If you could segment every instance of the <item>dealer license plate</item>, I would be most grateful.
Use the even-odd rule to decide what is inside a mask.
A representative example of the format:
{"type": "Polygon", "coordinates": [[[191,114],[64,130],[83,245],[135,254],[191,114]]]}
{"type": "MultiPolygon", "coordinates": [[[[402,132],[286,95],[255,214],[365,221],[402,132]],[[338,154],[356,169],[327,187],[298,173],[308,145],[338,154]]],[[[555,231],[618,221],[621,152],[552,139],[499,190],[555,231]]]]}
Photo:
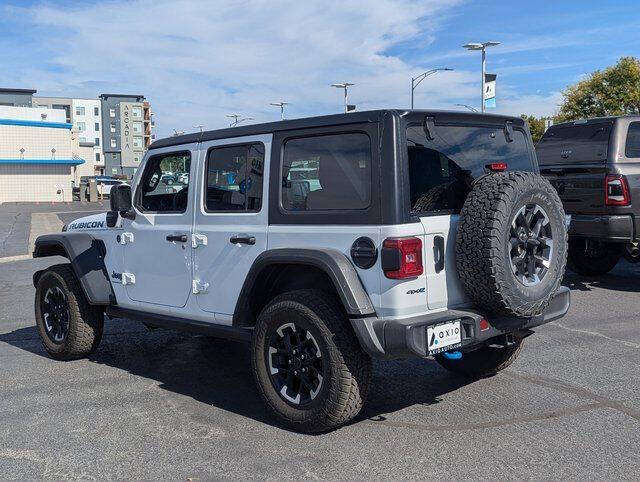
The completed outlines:
{"type": "Polygon", "coordinates": [[[461,324],[460,320],[454,320],[454,321],[427,327],[427,341],[429,354],[435,354],[455,348],[459,347],[461,344],[461,324]]]}

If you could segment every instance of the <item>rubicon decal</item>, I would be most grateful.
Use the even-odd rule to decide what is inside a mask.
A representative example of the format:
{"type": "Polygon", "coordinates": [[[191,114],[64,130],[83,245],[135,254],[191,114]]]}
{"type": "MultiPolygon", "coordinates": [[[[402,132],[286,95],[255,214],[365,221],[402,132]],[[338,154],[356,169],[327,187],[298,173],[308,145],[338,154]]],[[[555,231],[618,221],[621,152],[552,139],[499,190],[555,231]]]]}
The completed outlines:
{"type": "Polygon", "coordinates": [[[68,226],[68,230],[90,229],[103,228],[105,227],[105,221],[88,221],[86,222],[76,222],[72,223],[68,226]]]}

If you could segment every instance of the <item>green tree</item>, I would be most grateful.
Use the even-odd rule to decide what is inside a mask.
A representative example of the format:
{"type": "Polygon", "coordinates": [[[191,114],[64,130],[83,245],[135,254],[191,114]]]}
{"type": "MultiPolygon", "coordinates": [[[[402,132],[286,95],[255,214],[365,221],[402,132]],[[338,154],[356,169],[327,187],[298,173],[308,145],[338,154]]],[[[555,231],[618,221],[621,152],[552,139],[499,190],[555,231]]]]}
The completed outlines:
{"type": "Polygon", "coordinates": [[[640,114],[640,61],[634,57],[623,57],[613,66],[609,67],[602,71],[595,71],[585,79],[567,88],[563,93],[564,100],[556,117],[556,121],[564,121],[613,115],[640,114]]]}
{"type": "Polygon", "coordinates": [[[545,117],[537,118],[531,115],[522,114],[520,118],[524,119],[528,124],[534,144],[538,142],[544,133],[545,129],[545,117]]]}

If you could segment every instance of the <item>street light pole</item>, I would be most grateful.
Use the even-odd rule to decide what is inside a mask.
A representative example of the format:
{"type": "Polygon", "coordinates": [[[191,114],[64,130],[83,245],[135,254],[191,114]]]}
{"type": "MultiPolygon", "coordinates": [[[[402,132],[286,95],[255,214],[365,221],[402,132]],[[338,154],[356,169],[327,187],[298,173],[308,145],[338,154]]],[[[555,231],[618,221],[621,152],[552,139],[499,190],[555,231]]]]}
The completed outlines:
{"type": "Polygon", "coordinates": [[[281,116],[281,120],[284,120],[284,106],[287,105],[288,105],[288,103],[283,101],[278,102],[270,103],[270,105],[279,107],[280,109],[281,116]]]}
{"type": "Polygon", "coordinates": [[[351,86],[355,85],[354,83],[344,82],[343,83],[339,83],[331,84],[332,87],[340,88],[344,89],[344,112],[348,114],[348,87],[351,86]]]}
{"type": "Polygon", "coordinates": [[[456,106],[464,107],[468,109],[468,110],[473,112],[477,112],[479,111],[475,108],[469,105],[460,103],[457,103],[456,106]]]}
{"type": "Polygon", "coordinates": [[[488,47],[495,46],[500,44],[500,42],[492,41],[480,43],[469,43],[462,46],[469,50],[481,50],[482,56],[482,66],[481,93],[481,112],[485,112],[485,104],[484,99],[485,83],[486,61],[486,48],[488,47]]]}
{"type": "Polygon", "coordinates": [[[234,120],[230,122],[230,127],[234,127],[238,125],[239,123],[250,120],[254,119],[250,117],[243,118],[239,118],[242,116],[239,114],[231,114],[225,116],[234,120]]]}
{"type": "Polygon", "coordinates": [[[415,108],[414,107],[414,91],[417,86],[427,77],[439,71],[451,71],[454,69],[448,68],[436,68],[427,71],[421,74],[416,77],[411,79],[411,109],[415,108]]]}

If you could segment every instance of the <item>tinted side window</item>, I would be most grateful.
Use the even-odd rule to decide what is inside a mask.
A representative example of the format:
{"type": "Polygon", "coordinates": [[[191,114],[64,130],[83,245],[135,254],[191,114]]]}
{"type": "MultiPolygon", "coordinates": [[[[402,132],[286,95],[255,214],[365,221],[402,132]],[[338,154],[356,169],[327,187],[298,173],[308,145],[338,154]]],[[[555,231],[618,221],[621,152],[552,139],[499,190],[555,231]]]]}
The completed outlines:
{"type": "Polygon", "coordinates": [[[283,184],[281,196],[283,209],[291,211],[356,210],[366,209],[371,203],[371,144],[369,136],[363,133],[345,133],[292,139],[285,142],[282,169],[283,184]]]}
{"type": "Polygon", "coordinates": [[[135,199],[136,207],[143,212],[174,213],[182,213],[186,211],[188,200],[188,187],[182,188],[168,185],[160,181],[163,177],[177,171],[188,172],[190,168],[191,157],[189,153],[173,153],[151,157],[147,162],[136,192],[135,199]]]}
{"type": "Polygon", "coordinates": [[[209,151],[206,174],[206,198],[205,202],[206,210],[210,212],[221,211],[245,211],[256,212],[261,210],[262,200],[264,155],[264,145],[260,143],[248,144],[214,148],[209,151]]]}
{"type": "Polygon", "coordinates": [[[625,156],[629,158],[640,158],[640,122],[633,122],[629,125],[625,147],[625,156]]]}
{"type": "Polygon", "coordinates": [[[605,162],[607,155],[607,150],[611,128],[611,124],[598,123],[600,124],[589,124],[557,127],[548,129],[536,147],[539,164],[543,165],[582,162],[605,162]]]}

